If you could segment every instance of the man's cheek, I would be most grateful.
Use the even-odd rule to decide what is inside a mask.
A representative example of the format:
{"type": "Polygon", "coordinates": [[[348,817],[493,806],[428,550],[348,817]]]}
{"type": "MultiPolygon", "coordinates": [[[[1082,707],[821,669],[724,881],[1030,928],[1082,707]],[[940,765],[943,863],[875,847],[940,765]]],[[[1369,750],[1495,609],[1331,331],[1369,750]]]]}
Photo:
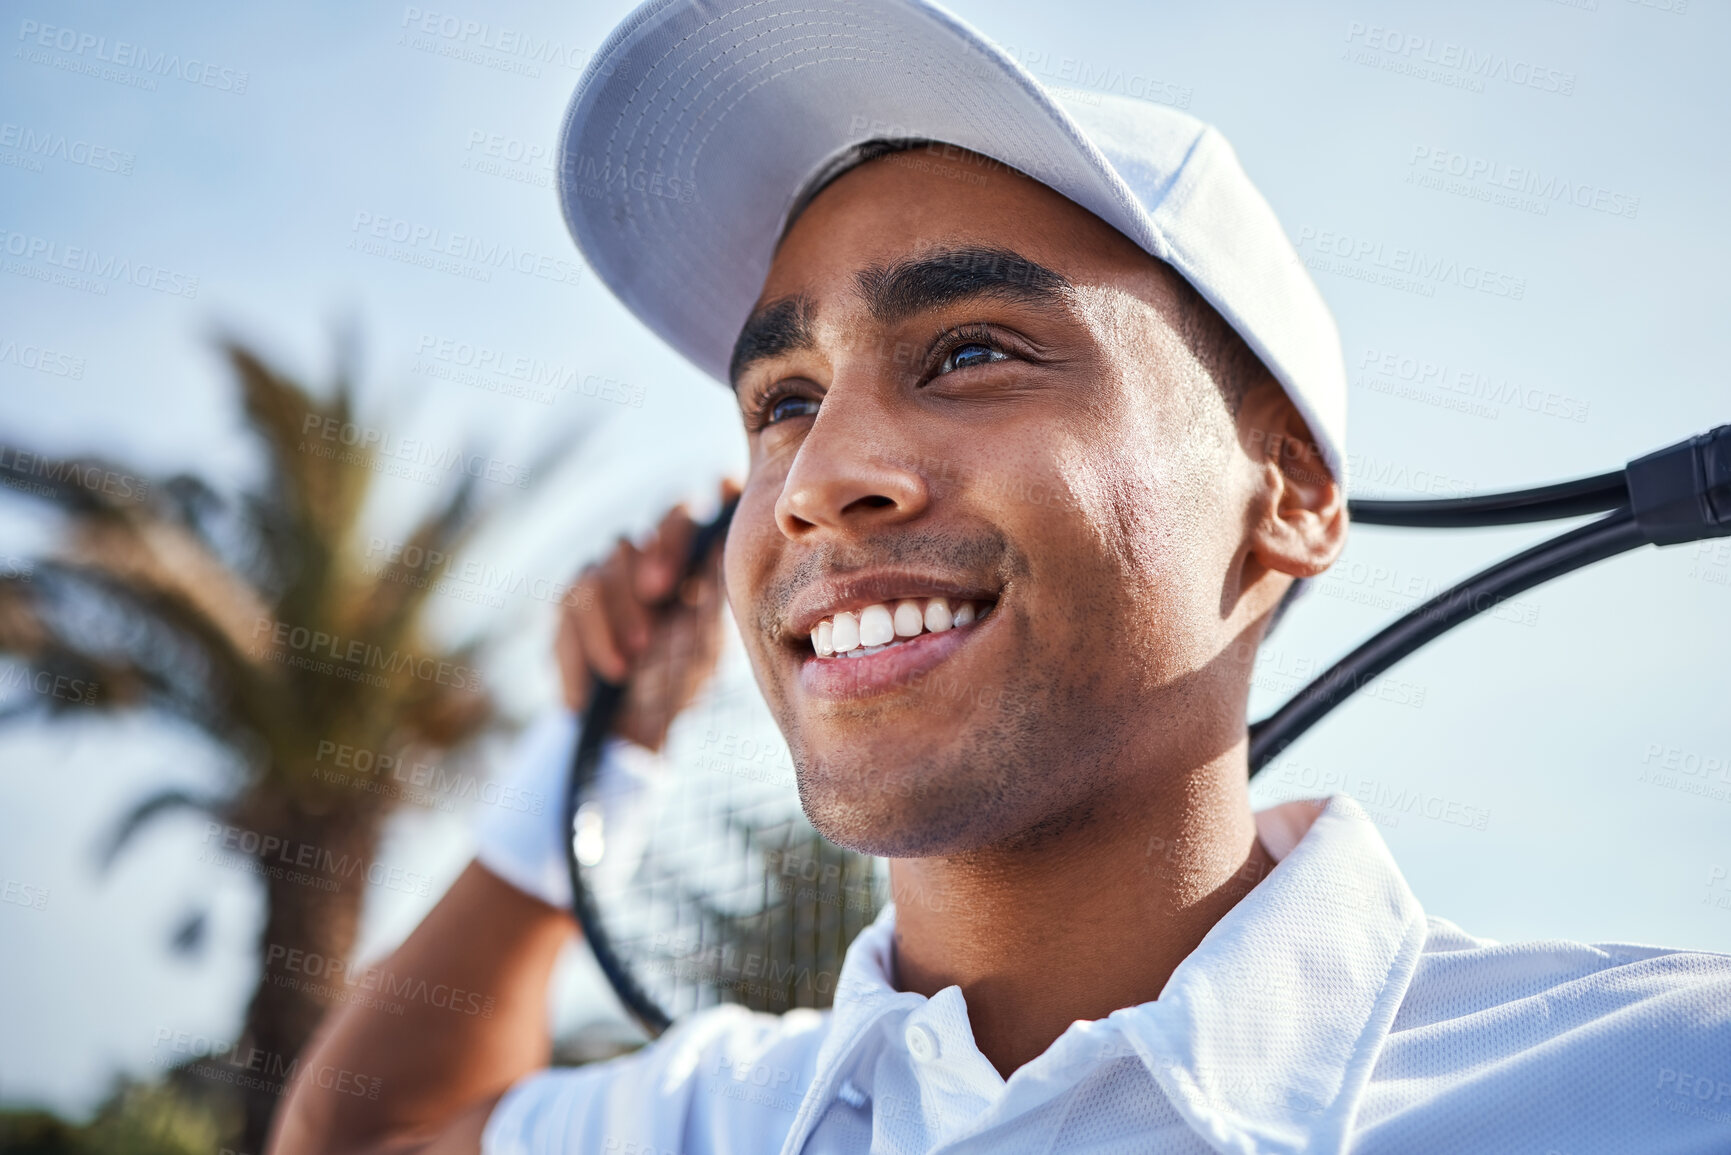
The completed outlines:
{"type": "Polygon", "coordinates": [[[770,577],[776,560],[777,539],[781,538],[774,521],[774,496],[752,485],[741,495],[724,542],[722,574],[724,597],[749,646],[754,646],[762,632],[761,626],[772,607],[767,602],[770,577]]]}

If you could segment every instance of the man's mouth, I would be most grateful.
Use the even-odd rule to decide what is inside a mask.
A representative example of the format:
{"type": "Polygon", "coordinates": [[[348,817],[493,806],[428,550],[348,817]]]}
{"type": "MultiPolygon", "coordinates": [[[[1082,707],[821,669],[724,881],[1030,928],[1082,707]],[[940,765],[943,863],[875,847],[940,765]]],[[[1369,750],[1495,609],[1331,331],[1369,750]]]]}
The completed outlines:
{"type": "Polygon", "coordinates": [[[865,657],[911,642],[926,634],[934,634],[968,626],[989,613],[994,603],[983,600],[962,600],[943,597],[929,597],[873,603],[856,609],[837,612],[820,620],[809,632],[812,651],[818,659],[849,659],[865,657]]]}

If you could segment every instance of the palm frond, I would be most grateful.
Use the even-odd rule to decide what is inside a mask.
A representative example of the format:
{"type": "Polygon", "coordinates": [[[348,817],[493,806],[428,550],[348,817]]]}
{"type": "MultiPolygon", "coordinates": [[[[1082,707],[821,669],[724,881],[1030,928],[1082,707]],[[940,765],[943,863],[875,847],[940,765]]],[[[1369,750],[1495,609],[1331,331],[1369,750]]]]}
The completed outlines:
{"type": "Polygon", "coordinates": [[[270,734],[294,726],[293,702],[281,693],[282,671],[268,663],[248,640],[235,637],[179,588],[160,589],[123,568],[118,572],[77,560],[53,558],[38,563],[23,601],[15,606],[30,623],[20,633],[37,638],[36,650],[14,646],[0,629],[0,651],[11,652],[45,670],[62,661],[101,682],[104,705],[149,704],[193,723],[222,745],[232,744],[238,731],[270,734]]]}
{"type": "Polygon", "coordinates": [[[183,616],[195,618],[223,639],[229,652],[245,652],[274,617],[258,591],[184,527],[154,518],[131,517],[93,522],[81,519],[73,525],[63,554],[68,561],[84,569],[102,573],[118,584],[175,603],[183,616]]]}
{"type": "Polygon", "coordinates": [[[478,523],[475,479],[465,473],[440,502],[424,515],[394,556],[386,558],[363,597],[356,624],[360,632],[368,637],[395,638],[405,635],[448,568],[449,562],[468,540],[478,523]],[[425,562],[431,558],[444,558],[436,567],[425,562]],[[405,559],[420,559],[423,564],[410,566],[405,559]]]}
{"type": "Polygon", "coordinates": [[[266,452],[272,480],[261,520],[282,583],[278,610],[288,621],[311,621],[323,611],[331,591],[337,554],[349,536],[372,482],[371,451],[361,446],[343,446],[343,431],[354,427],[352,402],[346,386],[340,384],[331,397],[322,400],[272,368],[245,347],[231,340],[223,346],[241,390],[245,414],[266,452]],[[334,439],[324,436],[332,428],[338,432],[334,439]]]}

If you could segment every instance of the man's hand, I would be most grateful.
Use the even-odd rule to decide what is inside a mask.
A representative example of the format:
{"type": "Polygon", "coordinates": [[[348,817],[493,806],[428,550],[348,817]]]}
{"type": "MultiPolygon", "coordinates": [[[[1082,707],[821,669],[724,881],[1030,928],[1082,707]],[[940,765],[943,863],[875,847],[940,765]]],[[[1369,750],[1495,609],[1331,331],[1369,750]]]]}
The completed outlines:
{"type": "MultiPolygon", "coordinates": [[[[670,511],[642,547],[623,540],[605,560],[584,570],[564,599],[556,646],[566,703],[574,712],[584,709],[592,691],[593,675],[628,686],[623,712],[614,729],[619,736],[651,750],[660,750],[674,717],[691,702],[716,665],[722,638],[720,552],[717,548],[695,576],[683,577],[697,525],[681,506],[670,511]]],[[[736,484],[723,483],[724,502],[739,493],[736,484]]]]}

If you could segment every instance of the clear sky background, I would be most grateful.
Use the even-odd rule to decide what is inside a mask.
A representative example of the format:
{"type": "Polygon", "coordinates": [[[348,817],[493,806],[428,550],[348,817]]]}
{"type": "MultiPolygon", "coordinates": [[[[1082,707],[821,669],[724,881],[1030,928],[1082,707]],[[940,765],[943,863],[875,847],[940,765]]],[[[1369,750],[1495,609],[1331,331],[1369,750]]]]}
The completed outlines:
{"type": "MultiPolygon", "coordinates": [[[[211,333],[237,331],[310,378],[328,371],[337,324],[357,325],[370,412],[394,432],[460,445],[481,437],[508,462],[590,435],[566,469],[482,546],[486,562],[556,579],[609,540],[743,464],[743,445],[727,394],[654,340],[586,273],[570,284],[497,269],[486,282],[357,250],[357,223],[388,218],[574,260],[555,204],[548,150],[581,67],[628,7],[527,1],[453,6],[10,4],[0,35],[0,444],[120,457],[153,471],[195,470],[226,486],[246,480],[249,454],[211,333]],[[462,345],[530,357],[612,386],[529,399],[441,374],[437,350],[462,345]],[[534,64],[410,29],[421,10],[523,31],[562,44],[561,59],[534,64]],[[46,283],[37,240],[163,269],[157,286],[46,283]],[[95,60],[97,36],[209,65],[209,85],[95,60]],[[68,144],[48,157],[23,147],[25,131],[68,144]]],[[[1152,96],[1221,126],[1307,258],[1340,323],[1352,383],[1349,445],[1358,493],[1449,495],[1597,473],[1731,418],[1726,125],[1731,114],[1731,8],[1702,0],[1251,3],[957,0],[953,7],[1056,85],[1152,96]],[[1404,249],[1496,271],[1502,293],[1378,282],[1377,256],[1404,249]],[[1436,63],[1449,46],[1506,61],[1488,80],[1436,63]]],[[[1259,798],[1347,790],[1364,800],[1426,909],[1487,937],[1645,941],[1731,952],[1731,764],[1731,546],[1641,551],[1537,591],[1437,642],[1316,730],[1258,785],[1259,798]]],[[[124,806],[158,783],[208,781],[215,772],[191,739],[134,720],[0,731],[0,879],[49,889],[47,909],[0,904],[0,1100],[87,1109],[115,1071],[148,1072],[161,1028],[231,1038],[253,978],[258,902],[247,878],[200,862],[201,825],[162,822],[105,878],[93,870],[93,847],[124,806]],[[206,910],[210,941],[193,957],[168,951],[174,926],[206,910]]],[[[1256,679],[1259,714],[1421,596],[1552,531],[1548,528],[1427,534],[1366,528],[1270,642],[1256,679]]],[[[508,607],[517,644],[490,677],[524,713],[551,699],[547,605],[521,598],[508,607]]],[[[415,812],[393,826],[385,858],[445,882],[470,853],[463,815],[415,812]]],[[[388,949],[431,901],[383,890],[369,896],[362,953],[388,949]]],[[[26,503],[0,497],[0,565],[28,557],[47,531],[26,503]]],[[[566,1020],[611,1013],[578,960],[561,985],[566,1020]]],[[[374,512],[383,528],[431,493],[406,481],[374,512]]],[[[475,630],[493,612],[454,600],[440,606],[444,629],[475,630]]]]}

